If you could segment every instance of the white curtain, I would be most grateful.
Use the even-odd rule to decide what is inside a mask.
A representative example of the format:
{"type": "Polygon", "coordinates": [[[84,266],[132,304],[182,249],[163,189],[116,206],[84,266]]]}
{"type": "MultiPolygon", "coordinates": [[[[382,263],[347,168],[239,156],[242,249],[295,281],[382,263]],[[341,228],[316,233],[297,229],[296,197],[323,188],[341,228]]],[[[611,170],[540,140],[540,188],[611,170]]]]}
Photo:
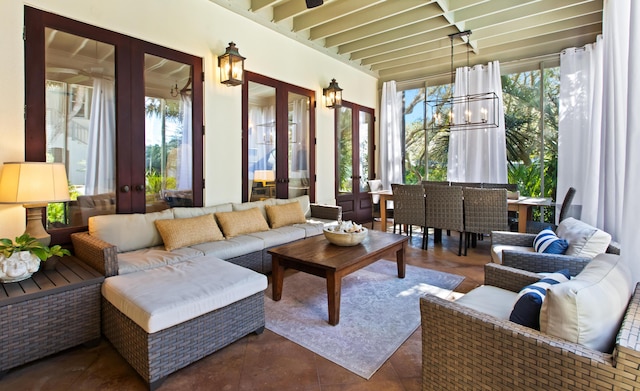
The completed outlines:
{"type": "Polygon", "coordinates": [[[181,111],[182,140],[178,150],[177,190],[191,190],[193,182],[192,179],[192,101],[190,93],[181,93],[181,111]]]}
{"type": "MultiPolygon", "coordinates": [[[[289,124],[289,137],[291,152],[290,170],[295,171],[303,171],[307,170],[308,164],[307,141],[309,130],[309,122],[308,99],[307,97],[293,100],[292,117],[293,124],[289,124]]],[[[300,173],[306,178],[306,172],[300,173]]]]}
{"type": "Polygon", "coordinates": [[[249,109],[249,148],[250,156],[249,179],[253,181],[253,172],[256,170],[264,170],[268,169],[269,163],[268,159],[270,159],[269,154],[275,147],[275,104],[268,106],[251,106],[249,109]]]}
{"type": "Polygon", "coordinates": [[[115,89],[113,81],[96,78],[93,83],[93,93],[89,132],[85,188],[85,194],[89,195],[115,192],[115,186],[115,89]]]}
{"type": "Polygon", "coordinates": [[[402,93],[396,91],[396,81],[383,82],[382,92],[380,120],[380,177],[384,189],[390,189],[392,183],[403,183],[402,170],[402,150],[404,147],[402,144],[402,93]]]}
{"type": "MultiPolygon", "coordinates": [[[[463,67],[457,69],[454,90],[454,97],[463,97],[469,94],[477,94],[495,92],[498,97],[498,127],[490,127],[478,129],[457,130],[453,126],[449,136],[448,165],[447,177],[448,181],[466,182],[507,183],[507,175],[506,144],[499,61],[489,62],[486,66],[478,65],[471,68],[463,67]]],[[[470,107],[471,114],[465,114],[465,108],[455,106],[453,113],[454,119],[460,120],[467,115],[476,116],[481,115],[480,104],[475,105],[479,107],[470,107]]]]}
{"type": "MultiPolygon", "coordinates": [[[[581,220],[597,226],[600,197],[600,185],[602,181],[600,169],[602,152],[601,148],[603,89],[603,40],[599,36],[596,42],[580,48],[568,48],[561,53],[559,110],[558,123],[558,160],[557,199],[561,201],[570,186],[577,189],[573,204],[582,206],[581,220]]],[[[560,205],[557,205],[556,216],[558,216],[560,205]]]]}
{"type": "Polygon", "coordinates": [[[640,280],[640,262],[636,256],[640,251],[640,244],[637,233],[637,217],[640,213],[640,155],[638,155],[640,114],[637,110],[640,106],[640,80],[634,72],[640,65],[640,55],[637,50],[640,39],[640,30],[636,24],[630,22],[640,17],[640,10],[637,2],[632,0],[604,0],[603,37],[594,44],[585,47],[584,51],[570,49],[561,58],[561,88],[558,155],[558,192],[565,191],[568,186],[577,187],[576,200],[582,203],[581,219],[610,233],[615,240],[621,243],[623,257],[629,260],[635,282],[640,280]]]}

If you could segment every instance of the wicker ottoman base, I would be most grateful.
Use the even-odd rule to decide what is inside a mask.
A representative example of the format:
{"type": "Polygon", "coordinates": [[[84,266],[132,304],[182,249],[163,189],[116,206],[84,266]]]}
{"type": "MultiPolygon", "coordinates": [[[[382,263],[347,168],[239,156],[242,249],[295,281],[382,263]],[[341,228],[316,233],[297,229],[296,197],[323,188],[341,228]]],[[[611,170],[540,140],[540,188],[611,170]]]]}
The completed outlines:
{"type": "Polygon", "coordinates": [[[168,375],[220,349],[252,332],[261,333],[264,329],[265,322],[264,309],[264,292],[259,292],[235,303],[166,329],[150,334],[143,329],[103,298],[102,313],[103,333],[116,349],[149,385],[150,390],[157,388],[168,375]]]}

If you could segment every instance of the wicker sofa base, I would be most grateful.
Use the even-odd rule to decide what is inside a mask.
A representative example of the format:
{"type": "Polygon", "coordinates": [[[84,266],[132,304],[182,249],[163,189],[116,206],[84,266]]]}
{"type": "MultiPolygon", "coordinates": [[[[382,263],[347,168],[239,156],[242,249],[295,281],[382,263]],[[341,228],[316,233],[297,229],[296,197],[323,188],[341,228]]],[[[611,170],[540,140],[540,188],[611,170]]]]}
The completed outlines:
{"type": "Polygon", "coordinates": [[[260,292],[227,306],[158,332],[149,334],[105,299],[102,299],[102,315],[103,333],[116,349],[142,377],[152,390],[158,387],[168,375],[222,348],[252,332],[261,333],[264,329],[265,322],[264,311],[264,292],[260,292]]]}

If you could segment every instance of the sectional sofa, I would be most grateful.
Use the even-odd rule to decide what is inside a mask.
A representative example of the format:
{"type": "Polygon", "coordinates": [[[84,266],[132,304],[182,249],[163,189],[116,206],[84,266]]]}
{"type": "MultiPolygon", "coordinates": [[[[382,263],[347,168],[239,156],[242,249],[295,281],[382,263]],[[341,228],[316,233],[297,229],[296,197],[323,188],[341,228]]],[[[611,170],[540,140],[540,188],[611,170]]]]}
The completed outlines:
{"type": "Polygon", "coordinates": [[[75,256],[106,275],[102,290],[102,331],[107,338],[148,384],[150,389],[156,389],[167,375],[219,349],[252,332],[260,333],[264,328],[264,291],[267,287],[267,275],[271,270],[271,256],[266,252],[269,248],[321,234],[325,226],[337,223],[342,213],[339,206],[311,204],[307,195],[287,200],[273,199],[243,203],[227,203],[215,206],[187,208],[179,207],[153,213],[93,216],[89,220],[89,231],[72,235],[75,256]]]}

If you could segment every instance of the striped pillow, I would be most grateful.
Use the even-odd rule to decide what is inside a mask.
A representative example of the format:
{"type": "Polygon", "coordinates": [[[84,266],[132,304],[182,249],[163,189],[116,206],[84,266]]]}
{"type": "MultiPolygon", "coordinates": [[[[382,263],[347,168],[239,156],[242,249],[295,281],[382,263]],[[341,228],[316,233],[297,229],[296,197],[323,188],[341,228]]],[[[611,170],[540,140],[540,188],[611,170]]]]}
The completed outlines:
{"type": "Polygon", "coordinates": [[[539,232],[535,238],[533,244],[536,252],[554,254],[564,254],[569,246],[568,242],[564,239],[559,238],[552,229],[548,228],[539,232]]]}
{"type": "Polygon", "coordinates": [[[559,283],[569,281],[570,275],[568,269],[564,269],[549,275],[537,282],[523,288],[519,293],[509,318],[510,321],[538,330],[540,329],[540,312],[542,304],[545,298],[548,287],[559,283]]]}

